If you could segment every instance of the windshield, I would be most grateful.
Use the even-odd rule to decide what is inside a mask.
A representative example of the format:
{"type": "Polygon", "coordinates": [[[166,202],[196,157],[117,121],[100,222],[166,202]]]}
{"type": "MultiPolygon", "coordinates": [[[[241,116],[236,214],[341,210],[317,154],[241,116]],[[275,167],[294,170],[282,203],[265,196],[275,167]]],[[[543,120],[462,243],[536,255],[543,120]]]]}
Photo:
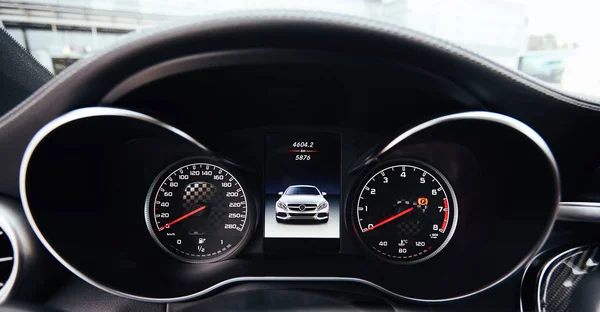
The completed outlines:
{"type": "Polygon", "coordinates": [[[285,195],[320,195],[320,194],[317,188],[313,187],[306,186],[302,186],[300,187],[291,187],[286,190],[285,195]]]}
{"type": "Polygon", "coordinates": [[[78,60],[99,49],[110,47],[123,35],[147,27],[160,27],[170,21],[197,15],[204,15],[233,10],[258,9],[302,9],[324,11],[361,16],[389,22],[452,42],[502,65],[522,72],[541,81],[572,92],[600,96],[600,65],[595,55],[600,55],[600,46],[596,32],[600,23],[597,15],[600,10],[600,1],[582,0],[338,0],[279,1],[275,0],[237,0],[231,1],[203,0],[192,1],[176,0],[163,1],[153,0],[22,0],[15,2],[0,2],[0,25],[44,66],[54,73],[58,73],[78,60]]]}

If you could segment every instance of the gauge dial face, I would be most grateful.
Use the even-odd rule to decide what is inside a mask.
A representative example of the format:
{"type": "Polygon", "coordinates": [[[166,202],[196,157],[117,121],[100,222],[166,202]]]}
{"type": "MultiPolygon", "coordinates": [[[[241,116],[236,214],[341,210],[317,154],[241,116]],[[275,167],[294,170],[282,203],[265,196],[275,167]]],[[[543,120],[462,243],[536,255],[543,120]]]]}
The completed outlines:
{"type": "Polygon", "coordinates": [[[211,163],[191,161],[167,168],[155,181],[149,193],[146,205],[146,221],[151,234],[157,243],[166,251],[178,259],[188,262],[212,262],[225,259],[230,256],[244,244],[249,235],[251,209],[249,207],[245,191],[239,180],[224,168],[211,163]]]}
{"type": "Polygon", "coordinates": [[[434,256],[444,248],[451,238],[457,223],[458,212],[456,200],[452,189],[447,181],[437,170],[420,163],[402,163],[381,168],[370,174],[360,187],[358,199],[354,208],[354,224],[356,232],[362,242],[376,255],[392,262],[408,264],[422,262],[434,256]]]}

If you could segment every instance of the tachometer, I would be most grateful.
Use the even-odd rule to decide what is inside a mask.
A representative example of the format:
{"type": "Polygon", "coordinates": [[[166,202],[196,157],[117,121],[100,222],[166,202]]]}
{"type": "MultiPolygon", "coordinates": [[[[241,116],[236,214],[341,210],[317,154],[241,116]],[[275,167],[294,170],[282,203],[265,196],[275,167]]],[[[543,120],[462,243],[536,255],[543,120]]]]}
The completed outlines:
{"type": "Polygon", "coordinates": [[[376,255],[390,261],[407,264],[425,261],[438,253],[447,245],[456,227],[458,215],[458,209],[453,190],[444,176],[436,170],[419,162],[406,162],[376,169],[359,187],[359,193],[354,208],[353,217],[355,230],[361,241],[376,255]]]}
{"type": "Polygon", "coordinates": [[[150,189],[146,204],[146,219],[149,231],[159,246],[179,260],[196,263],[222,260],[231,256],[245,244],[250,234],[253,211],[243,186],[238,179],[223,167],[207,161],[188,160],[165,169],[157,178],[150,189]]]}

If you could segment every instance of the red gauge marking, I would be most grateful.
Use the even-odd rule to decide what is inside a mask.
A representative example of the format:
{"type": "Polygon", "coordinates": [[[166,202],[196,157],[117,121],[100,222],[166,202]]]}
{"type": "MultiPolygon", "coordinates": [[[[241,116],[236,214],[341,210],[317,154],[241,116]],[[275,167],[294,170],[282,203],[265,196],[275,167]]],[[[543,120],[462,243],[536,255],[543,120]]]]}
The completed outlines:
{"type": "Polygon", "coordinates": [[[291,149],[287,151],[291,153],[318,153],[319,151],[320,150],[310,149],[291,149]]]}
{"type": "Polygon", "coordinates": [[[379,227],[396,219],[400,217],[409,213],[414,210],[414,207],[411,207],[397,214],[387,218],[384,220],[374,225],[373,227],[363,230],[363,233],[373,230],[379,227]]]}
{"type": "Polygon", "coordinates": [[[444,219],[441,227],[441,231],[444,232],[446,230],[449,218],[449,213],[448,202],[447,198],[445,198],[443,199],[444,209],[444,219]]]}
{"type": "Polygon", "coordinates": [[[161,231],[193,215],[205,209],[206,207],[207,206],[202,206],[198,208],[176,219],[159,228],[158,227],[158,231],[161,231]]]}

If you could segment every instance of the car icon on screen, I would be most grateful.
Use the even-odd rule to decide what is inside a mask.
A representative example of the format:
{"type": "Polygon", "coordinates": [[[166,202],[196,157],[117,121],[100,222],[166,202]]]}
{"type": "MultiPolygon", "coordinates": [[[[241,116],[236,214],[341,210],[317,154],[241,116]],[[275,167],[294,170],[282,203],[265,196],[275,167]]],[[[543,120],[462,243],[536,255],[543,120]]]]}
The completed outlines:
{"type": "Polygon", "coordinates": [[[293,220],[312,220],[325,223],[329,220],[329,202],[323,197],[327,194],[320,191],[317,187],[310,185],[291,185],[283,192],[277,194],[281,196],[276,203],[276,218],[277,222],[283,222],[293,220]]]}

